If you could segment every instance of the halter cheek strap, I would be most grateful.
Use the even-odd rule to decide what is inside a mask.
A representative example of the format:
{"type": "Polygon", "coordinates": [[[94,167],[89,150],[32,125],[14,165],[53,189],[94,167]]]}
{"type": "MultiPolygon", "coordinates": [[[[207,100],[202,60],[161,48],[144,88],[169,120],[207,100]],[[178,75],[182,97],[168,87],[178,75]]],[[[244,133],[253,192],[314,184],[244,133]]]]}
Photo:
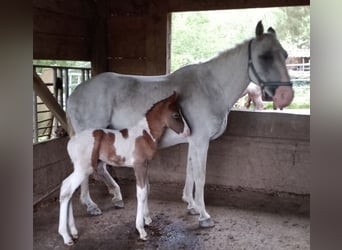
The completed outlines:
{"type": "Polygon", "coordinates": [[[249,69],[250,67],[261,88],[263,88],[267,86],[292,86],[292,82],[281,82],[263,81],[260,77],[255,68],[251,57],[251,46],[253,39],[251,39],[248,45],[248,74],[249,80],[253,82],[251,79],[249,72],[249,69]]]}

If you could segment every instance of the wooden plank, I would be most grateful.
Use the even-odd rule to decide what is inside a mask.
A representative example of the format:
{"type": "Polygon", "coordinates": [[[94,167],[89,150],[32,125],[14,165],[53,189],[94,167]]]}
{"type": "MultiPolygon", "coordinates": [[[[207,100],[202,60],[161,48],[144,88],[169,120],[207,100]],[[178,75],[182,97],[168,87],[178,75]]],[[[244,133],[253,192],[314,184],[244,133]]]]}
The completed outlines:
{"type": "Polygon", "coordinates": [[[57,119],[61,124],[62,128],[63,127],[67,132],[68,130],[65,111],[60,106],[47,87],[38,75],[34,72],[33,75],[33,88],[36,93],[43,101],[57,119]]]}
{"type": "Polygon", "coordinates": [[[52,35],[41,33],[34,32],[33,37],[33,59],[45,59],[68,60],[81,60],[90,61],[90,56],[89,41],[87,37],[73,36],[52,35]]]}
{"type": "Polygon", "coordinates": [[[134,59],[117,59],[113,58],[109,60],[109,69],[110,71],[124,74],[129,74],[144,75],[148,74],[146,71],[146,66],[149,62],[146,61],[138,58],[134,59]]]}
{"type": "Polygon", "coordinates": [[[166,13],[164,4],[154,1],[156,3],[149,8],[150,17],[147,22],[146,31],[146,55],[148,59],[151,63],[146,63],[146,72],[150,75],[158,75],[167,73],[167,64],[168,52],[167,48],[168,44],[168,23],[170,20],[168,14],[166,13]]]}
{"type": "Polygon", "coordinates": [[[150,4],[151,0],[137,0],[139,1],[133,0],[135,1],[110,1],[110,11],[111,15],[116,16],[125,16],[129,15],[129,16],[133,15],[137,16],[138,15],[144,15],[147,13],[149,4],[150,4]]]}
{"type": "Polygon", "coordinates": [[[57,13],[64,14],[71,16],[83,18],[91,18],[92,14],[92,9],[94,5],[93,1],[87,0],[71,0],[73,1],[65,0],[33,0],[33,7],[35,8],[57,13]]]}
{"type": "Polygon", "coordinates": [[[134,33],[127,32],[123,33],[117,32],[112,31],[109,37],[108,48],[109,55],[112,57],[135,58],[142,57],[146,57],[145,43],[146,39],[146,32],[132,32],[134,33]]]}
{"type": "Polygon", "coordinates": [[[78,36],[87,36],[89,32],[89,28],[87,20],[76,17],[66,15],[47,11],[34,9],[33,12],[33,31],[41,33],[54,34],[78,36]]]}

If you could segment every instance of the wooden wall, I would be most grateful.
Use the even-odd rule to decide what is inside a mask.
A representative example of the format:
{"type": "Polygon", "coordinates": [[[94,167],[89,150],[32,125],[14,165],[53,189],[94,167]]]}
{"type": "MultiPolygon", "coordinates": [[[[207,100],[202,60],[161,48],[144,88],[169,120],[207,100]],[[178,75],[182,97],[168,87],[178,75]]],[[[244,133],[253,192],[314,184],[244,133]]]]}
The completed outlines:
{"type": "Polygon", "coordinates": [[[84,0],[63,1],[53,0],[33,0],[33,58],[38,59],[89,60],[90,56],[89,44],[91,37],[90,39],[89,23],[91,19],[90,5],[90,1],[84,0]]]}
{"type": "Polygon", "coordinates": [[[123,73],[153,75],[166,73],[168,69],[170,22],[170,12],[222,9],[307,5],[311,4],[309,0],[238,0],[234,1],[218,0],[167,0],[163,1],[153,0],[75,0],[71,1],[63,0],[33,0],[34,26],[33,34],[34,40],[33,55],[34,59],[88,60],[92,62],[93,75],[104,71],[114,71],[123,73]]]}
{"type": "Polygon", "coordinates": [[[144,0],[140,1],[131,1],[131,5],[128,2],[110,1],[110,14],[108,18],[108,47],[109,61],[108,70],[124,73],[152,75],[157,74],[162,74],[166,72],[167,42],[166,30],[168,21],[168,17],[165,4],[159,3],[160,1],[151,1],[144,0]]]}

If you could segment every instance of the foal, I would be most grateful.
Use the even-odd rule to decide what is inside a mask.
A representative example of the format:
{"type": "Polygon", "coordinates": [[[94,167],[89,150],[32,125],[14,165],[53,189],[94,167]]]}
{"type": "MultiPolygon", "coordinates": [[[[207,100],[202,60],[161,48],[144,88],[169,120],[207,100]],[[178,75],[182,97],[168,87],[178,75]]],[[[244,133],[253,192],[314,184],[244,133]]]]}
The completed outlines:
{"type": "Polygon", "coordinates": [[[152,221],[150,217],[147,201],[148,186],[147,173],[147,161],[152,159],[157,149],[157,144],[167,127],[185,137],[190,135],[190,130],[181,113],[177,103],[177,93],[175,92],[171,96],[156,103],[152,106],[143,119],[139,121],[137,125],[129,129],[123,129],[119,131],[106,129],[92,129],[81,132],[72,137],[68,143],[67,149],[70,157],[74,165],[74,172],[63,181],[60,193],[60,208],[59,227],[58,232],[63,238],[65,244],[69,245],[73,245],[73,238],[78,238],[78,232],[75,225],[71,199],[73,193],[90,174],[97,170],[98,161],[102,161],[113,166],[130,166],[134,168],[136,178],[137,206],[136,227],[140,235],[140,239],[147,240],[147,234],[144,228],[144,224],[149,225],[152,221]]]}

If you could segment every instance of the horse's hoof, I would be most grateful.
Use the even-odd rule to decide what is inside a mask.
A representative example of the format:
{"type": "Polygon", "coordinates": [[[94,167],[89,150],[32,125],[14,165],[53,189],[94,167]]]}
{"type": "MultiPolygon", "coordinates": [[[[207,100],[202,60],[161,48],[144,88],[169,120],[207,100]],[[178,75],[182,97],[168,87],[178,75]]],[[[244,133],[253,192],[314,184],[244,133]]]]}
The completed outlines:
{"type": "Polygon", "coordinates": [[[189,209],[188,208],[187,213],[190,215],[199,215],[199,213],[193,208],[189,209]]]}
{"type": "Polygon", "coordinates": [[[124,204],[123,200],[116,200],[118,201],[113,201],[114,205],[114,206],[116,209],[120,209],[124,208],[124,204]]]}
{"type": "Polygon", "coordinates": [[[97,207],[93,207],[88,209],[87,208],[87,213],[92,216],[94,216],[101,215],[102,213],[102,211],[97,207]]]}
{"type": "Polygon", "coordinates": [[[78,239],[78,234],[72,234],[72,238],[74,239],[78,239]]]}
{"type": "Polygon", "coordinates": [[[144,217],[144,223],[147,227],[148,226],[152,223],[152,219],[150,217],[146,217],[145,219],[144,217]]]}
{"type": "Polygon", "coordinates": [[[148,240],[148,237],[146,236],[142,237],[139,238],[140,241],[144,241],[144,242],[148,240]]]}
{"type": "Polygon", "coordinates": [[[72,240],[67,242],[64,244],[68,246],[73,246],[74,244],[74,242],[72,240]]]}
{"type": "Polygon", "coordinates": [[[202,228],[210,228],[215,226],[215,225],[212,219],[210,218],[202,220],[199,221],[199,226],[202,228]]]}

